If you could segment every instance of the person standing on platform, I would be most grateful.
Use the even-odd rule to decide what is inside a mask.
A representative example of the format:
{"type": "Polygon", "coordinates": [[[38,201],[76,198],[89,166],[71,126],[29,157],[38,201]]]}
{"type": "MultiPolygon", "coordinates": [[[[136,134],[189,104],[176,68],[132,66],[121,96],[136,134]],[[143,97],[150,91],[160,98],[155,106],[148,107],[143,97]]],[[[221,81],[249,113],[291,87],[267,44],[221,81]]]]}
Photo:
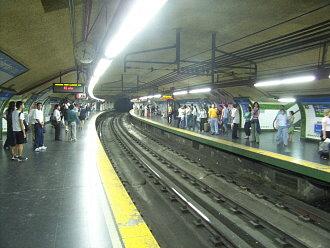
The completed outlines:
{"type": "Polygon", "coordinates": [[[233,108],[231,113],[233,121],[232,122],[232,139],[237,139],[239,138],[237,134],[239,124],[240,120],[239,113],[238,105],[234,103],[233,108]]]}
{"type": "Polygon", "coordinates": [[[211,129],[211,135],[217,135],[219,134],[218,129],[218,111],[214,104],[212,104],[208,111],[209,121],[211,129]]]}
{"type": "Polygon", "coordinates": [[[251,129],[251,137],[252,135],[251,141],[254,142],[259,143],[260,141],[259,134],[260,136],[261,131],[259,119],[260,111],[259,103],[258,102],[254,102],[252,112],[251,129]]]}
{"type": "Polygon", "coordinates": [[[191,128],[192,122],[192,107],[188,105],[186,108],[186,116],[185,121],[186,119],[185,126],[188,130],[191,128]]]}
{"type": "Polygon", "coordinates": [[[289,136],[288,141],[291,142],[292,142],[293,138],[294,130],[294,119],[295,121],[294,112],[292,111],[288,112],[290,113],[290,115],[288,119],[288,125],[289,123],[288,132],[289,136]]]}
{"type": "Polygon", "coordinates": [[[60,106],[61,105],[57,104],[54,106],[53,117],[55,132],[55,141],[60,141],[60,133],[61,121],[60,106]]]}
{"type": "Polygon", "coordinates": [[[201,133],[204,132],[204,124],[207,123],[207,112],[205,108],[206,107],[202,107],[199,113],[200,123],[200,131],[201,133]]]}
{"type": "Polygon", "coordinates": [[[36,137],[35,142],[35,152],[44,151],[48,148],[45,146],[44,145],[44,119],[42,107],[42,103],[38,102],[37,104],[37,108],[34,113],[35,124],[34,125],[35,133],[36,137]]]}
{"type": "Polygon", "coordinates": [[[322,119],[322,125],[321,140],[323,141],[327,139],[328,138],[330,138],[330,109],[328,109],[324,111],[324,117],[322,119]]]}
{"type": "Polygon", "coordinates": [[[81,106],[80,111],[79,117],[80,123],[79,127],[80,129],[81,131],[84,125],[85,120],[87,115],[86,106],[81,106]]]}
{"type": "Polygon", "coordinates": [[[184,122],[185,110],[184,106],[180,106],[178,110],[178,127],[183,128],[184,126],[184,122]]]}
{"type": "Polygon", "coordinates": [[[229,116],[228,106],[229,105],[225,104],[224,103],[223,108],[221,112],[221,115],[220,120],[224,129],[224,133],[226,134],[228,130],[228,121],[229,117],[228,114],[229,116]]]}
{"type": "Polygon", "coordinates": [[[248,110],[249,111],[244,114],[245,123],[244,126],[245,136],[246,134],[245,139],[249,139],[251,132],[250,127],[251,129],[251,121],[252,109],[249,105],[248,110]]]}
{"type": "Polygon", "coordinates": [[[283,109],[281,109],[279,114],[277,116],[275,122],[275,124],[278,130],[276,136],[277,145],[279,145],[283,143],[284,147],[288,145],[288,118],[285,110],[283,109]]]}
{"type": "Polygon", "coordinates": [[[7,123],[7,135],[6,140],[4,145],[4,149],[10,149],[12,156],[14,156],[14,151],[15,141],[13,133],[12,120],[12,114],[14,110],[15,112],[15,103],[14,101],[10,101],[7,110],[5,111],[5,115],[4,117],[7,123]]]}
{"type": "Polygon", "coordinates": [[[34,144],[35,142],[35,128],[34,130],[35,119],[34,117],[35,111],[37,108],[37,104],[38,103],[34,102],[31,107],[28,118],[29,120],[29,125],[31,130],[32,136],[32,140],[34,144]]]}
{"type": "Polygon", "coordinates": [[[192,108],[192,128],[194,132],[197,124],[198,111],[196,106],[195,104],[192,108]]]}
{"type": "Polygon", "coordinates": [[[79,120],[76,113],[73,111],[74,107],[72,104],[69,108],[68,114],[68,118],[69,134],[69,141],[71,141],[75,142],[76,140],[76,128],[78,123],[79,125],[79,120]]]}
{"type": "Polygon", "coordinates": [[[16,104],[16,110],[12,112],[12,123],[13,133],[15,141],[15,145],[14,152],[15,150],[14,156],[11,160],[16,160],[20,162],[23,161],[27,160],[29,158],[21,156],[23,155],[24,144],[27,143],[27,137],[24,122],[25,118],[23,113],[24,105],[22,101],[17,101],[16,104]]]}

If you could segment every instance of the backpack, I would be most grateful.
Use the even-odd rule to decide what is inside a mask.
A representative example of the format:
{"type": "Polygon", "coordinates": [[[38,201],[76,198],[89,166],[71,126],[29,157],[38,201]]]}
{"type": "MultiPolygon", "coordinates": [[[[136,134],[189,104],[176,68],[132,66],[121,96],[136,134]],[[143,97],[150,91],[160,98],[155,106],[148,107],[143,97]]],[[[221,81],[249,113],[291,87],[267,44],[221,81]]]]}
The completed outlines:
{"type": "MultiPolygon", "coordinates": [[[[25,132],[28,132],[29,131],[29,127],[26,122],[25,119],[23,121],[25,132]]],[[[19,114],[19,118],[22,113],[21,111],[19,114]]]]}

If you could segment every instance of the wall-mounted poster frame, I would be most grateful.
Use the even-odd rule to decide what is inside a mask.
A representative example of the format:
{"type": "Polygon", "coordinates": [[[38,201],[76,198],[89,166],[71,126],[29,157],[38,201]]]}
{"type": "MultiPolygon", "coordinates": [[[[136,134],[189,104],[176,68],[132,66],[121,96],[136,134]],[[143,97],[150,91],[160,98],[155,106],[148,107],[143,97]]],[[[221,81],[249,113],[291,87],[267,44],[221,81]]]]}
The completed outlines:
{"type": "Polygon", "coordinates": [[[0,50],[0,85],[1,85],[7,82],[28,71],[29,69],[22,64],[17,61],[4,52],[0,50]]]}

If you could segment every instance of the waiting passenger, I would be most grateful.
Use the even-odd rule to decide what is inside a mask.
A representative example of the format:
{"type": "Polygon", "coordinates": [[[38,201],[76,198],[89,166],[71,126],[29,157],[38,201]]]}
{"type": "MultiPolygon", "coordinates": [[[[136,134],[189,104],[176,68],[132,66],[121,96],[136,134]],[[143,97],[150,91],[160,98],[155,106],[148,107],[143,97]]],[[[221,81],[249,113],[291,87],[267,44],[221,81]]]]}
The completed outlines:
{"type": "Polygon", "coordinates": [[[245,136],[246,134],[245,139],[249,139],[249,137],[251,133],[251,122],[252,108],[250,107],[248,107],[248,113],[247,111],[244,115],[245,122],[244,126],[245,136]]]}
{"type": "Polygon", "coordinates": [[[172,122],[173,116],[172,118],[173,110],[171,105],[168,105],[167,114],[167,118],[168,124],[171,124],[172,122]]]}
{"type": "Polygon", "coordinates": [[[69,136],[69,141],[71,141],[75,142],[76,140],[76,129],[78,123],[79,125],[79,120],[76,114],[73,109],[74,109],[74,106],[72,104],[69,108],[68,114],[68,118],[69,136]]]}
{"type": "Polygon", "coordinates": [[[84,125],[85,120],[87,115],[87,111],[85,106],[82,106],[80,110],[79,117],[80,123],[80,127],[81,131],[84,125]]]}
{"type": "Polygon", "coordinates": [[[204,124],[207,123],[207,112],[205,108],[203,107],[202,107],[199,113],[200,123],[200,132],[204,132],[204,124]]]}
{"type": "Polygon", "coordinates": [[[37,104],[37,108],[34,113],[34,118],[35,122],[34,126],[36,138],[35,141],[35,151],[37,152],[46,150],[47,148],[48,147],[44,146],[44,118],[42,108],[42,103],[38,102],[37,104]]]}
{"type": "Polygon", "coordinates": [[[260,110],[259,104],[258,102],[254,102],[252,112],[251,129],[251,134],[252,138],[251,141],[254,142],[259,143],[260,139],[259,140],[259,136],[261,132],[260,124],[259,120],[260,110]]]}
{"type": "Polygon", "coordinates": [[[52,114],[53,118],[53,123],[55,130],[55,141],[60,141],[60,132],[61,122],[60,105],[56,104],[54,107],[53,116],[52,114]]]}
{"type": "Polygon", "coordinates": [[[237,134],[239,122],[240,122],[239,112],[238,105],[236,104],[234,104],[233,107],[231,114],[233,120],[232,123],[232,139],[237,139],[239,138],[237,134]]]}
{"type": "Polygon", "coordinates": [[[192,128],[194,132],[197,124],[198,111],[196,106],[195,105],[193,106],[192,104],[192,128]]]}
{"type": "Polygon", "coordinates": [[[276,136],[277,145],[279,145],[283,143],[284,147],[288,145],[288,118],[285,109],[281,109],[279,114],[277,116],[275,122],[275,124],[278,129],[276,136]]]}
{"type": "Polygon", "coordinates": [[[181,106],[178,110],[179,126],[180,128],[184,128],[185,124],[185,115],[186,113],[185,106],[181,106]]]}
{"type": "Polygon", "coordinates": [[[28,118],[28,122],[31,130],[32,136],[32,140],[34,144],[35,142],[35,131],[34,124],[35,126],[35,121],[34,114],[35,116],[35,111],[37,108],[37,104],[38,103],[34,102],[31,107],[29,113],[28,118]]]}
{"type": "Polygon", "coordinates": [[[24,115],[23,113],[24,105],[22,101],[17,101],[16,104],[16,110],[12,112],[12,121],[13,133],[15,141],[14,156],[11,160],[16,160],[20,162],[23,161],[27,160],[28,158],[22,156],[24,147],[24,144],[27,143],[27,137],[24,122],[24,115]]]}
{"type": "Polygon", "coordinates": [[[186,108],[186,120],[185,125],[187,129],[190,129],[192,125],[192,106],[189,106],[189,104],[186,108]]]}
{"type": "Polygon", "coordinates": [[[14,156],[14,151],[15,141],[13,133],[12,122],[12,114],[14,110],[15,112],[15,103],[14,101],[10,101],[7,109],[5,112],[4,120],[5,119],[7,123],[7,137],[4,145],[4,149],[10,149],[12,156],[14,156]]]}
{"type": "Polygon", "coordinates": [[[208,113],[209,117],[209,121],[211,129],[211,135],[217,135],[219,134],[218,129],[218,111],[214,104],[213,103],[210,109],[209,107],[208,113]]]}
{"type": "Polygon", "coordinates": [[[228,122],[229,116],[228,105],[226,104],[224,104],[222,109],[221,114],[220,120],[224,129],[224,133],[227,133],[228,131],[228,122]]]}
{"type": "Polygon", "coordinates": [[[15,102],[11,101],[8,106],[8,110],[7,108],[6,113],[5,117],[7,122],[7,138],[4,145],[5,149],[10,149],[11,159],[12,160],[17,160],[16,154],[15,151],[15,147],[16,143],[14,134],[13,129],[13,119],[12,115],[16,108],[15,107],[15,102]]]}
{"type": "Polygon", "coordinates": [[[292,142],[293,138],[294,130],[294,119],[295,121],[294,112],[292,111],[288,112],[290,113],[290,115],[288,119],[288,132],[289,136],[288,141],[291,142],[292,142]]]}
{"type": "Polygon", "coordinates": [[[330,138],[330,109],[328,109],[324,111],[324,117],[322,119],[322,125],[321,140],[323,141],[327,139],[328,138],[330,138]]]}

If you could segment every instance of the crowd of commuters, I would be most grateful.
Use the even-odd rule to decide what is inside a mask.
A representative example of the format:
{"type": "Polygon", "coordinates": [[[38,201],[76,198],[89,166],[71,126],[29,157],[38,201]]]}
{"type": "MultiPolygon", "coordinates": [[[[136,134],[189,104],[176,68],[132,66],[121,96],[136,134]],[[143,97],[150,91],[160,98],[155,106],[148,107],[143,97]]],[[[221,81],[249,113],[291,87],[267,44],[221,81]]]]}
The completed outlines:
{"type": "MultiPolygon", "coordinates": [[[[14,102],[12,100],[9,104],[4,117],[7,123],[7,138],[4,145],[4,148],[9,150],[13,161],[24,161],[29,158],[23,156],[24,144],[26,144],[28,132],[31,132],[32,140],[35,153],[36,152],[46,151],[47,148],[44,143],[45,121],[43,107],[42,103],[38,102],[32,104],[28,116],[27,120],[25,120],[24,109],[24,103],[21,101],[14,102]]],[[[77,138],[76,134],[78,124],[80,129],[82,129],[85,121],[91,113],[92,109],[91,105],[79,105],[74,103],[72,104],[68,101],[66,101],[61,104],[55,104],[54,108],[51,113],[50,119],[51,123],[55,130],[55,141],[61,141],[61,126],[64,126],[67,134],[68,134],[68,140],[74,142],[77,138]]]]}

